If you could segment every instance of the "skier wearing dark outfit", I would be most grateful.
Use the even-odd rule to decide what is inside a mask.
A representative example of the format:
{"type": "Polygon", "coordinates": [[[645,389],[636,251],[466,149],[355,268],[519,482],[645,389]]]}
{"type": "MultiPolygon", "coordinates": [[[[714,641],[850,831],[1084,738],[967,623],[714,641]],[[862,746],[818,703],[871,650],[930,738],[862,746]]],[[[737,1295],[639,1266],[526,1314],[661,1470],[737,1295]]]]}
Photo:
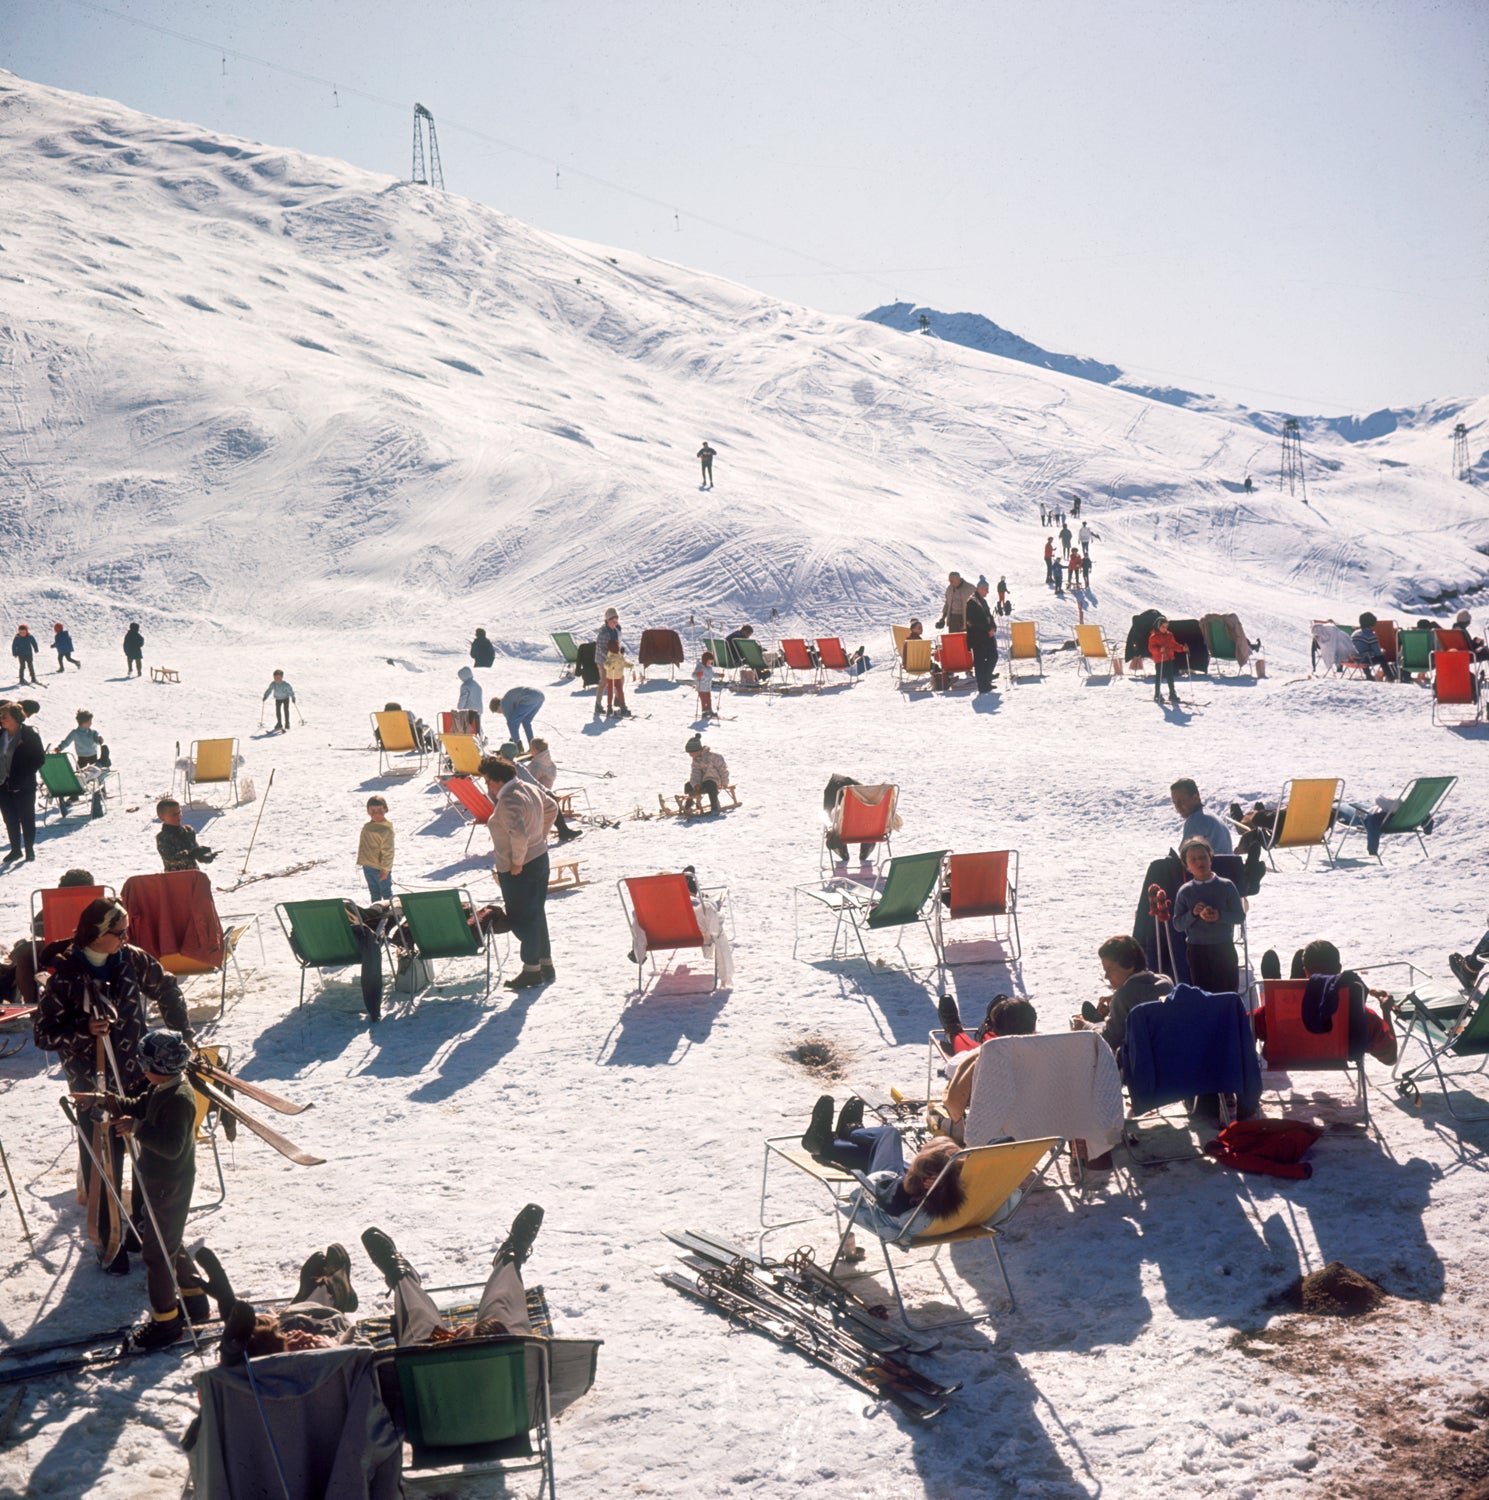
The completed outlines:
{"type": "Polygon", "coordinates": [[[974,668],[979,694],[986,694],[992,690],[993,680],[998,661],[998,651],[993,613],[988,603],[989,584],[985,576],[980,576],[975,591],[966,603],[965,628],[968,645],[974,660],[974,668]]]}
{"type": "MultiPolygon", "coordinates": [[[[125,942],[129,913],[114,898],[98,898],[83,909],[71,947],[60,958],[43,991],[33,1022],[33,1039],[39,1050],[56,1051],[72,1091],[90,1092],[95,1086],[96,1036],[109,1037],[124,1094],[137,1095],[148,1082],[139,1054],[146,1030],[145,1000],[153,1001],[168,1025],[189,1043],[195,1040],[178,984],[148,953],[125,942]]],[[[128,1274],[127,1252],[122,1251],[105,1270],[112,1274],[128,1274]]],[[[80,1141],[84,1186],[91,1180],[92,1165],[86,1150],[80,1141]]],[[[117,1146],[116,1165],[122,1161],[122,1142],[117,1146]]]]}
{"type": "Polygon", "coordinates": [[[71,636],[61,623],[55,623],[53,646],[58,658],[58,675],[65,671],[65,662],[70,662],[76,667],[81,667],[73,655],[74,648],[71,636]]]}
{"type": "Polygon", "coordinates": [[[144,638],[137,622],[131,622],[123,640],[123,648],[126,659],[127,675],[143,675],[142,661],[144,638]]]}
{"type": "Polygon", "coordinates": [[[177,1292],[178,1285],[189,1319],[202,1323],[211,1313],[203,1279],[182,1244],[195,1178],[196,1095],[185,1071],[193,1053],[190,1045],[172,1031],[156,1030],[143,1037],[138,1054],[147,1086],[129,1095],[105,1094],[115,1135],[130,1135],[136,1143],[135,1192],[151,1316],[133,1335],[135,1344],[149,1349],[178,1341],[184,1332],[177,1292]]]}
{"type": "Polygon", "coordinates": [[[1062,557],[1068,557],[1070,550],[1073,535],[1068,525],[1062,522],[1058,535],[1061,545],[1062,557]]]}
{"type": "Polygon", "coordinates": [[[696,455],[701,464],[702,482],[701,487],[713,488],[712,462],[717,453],[706,440],[696,455]]]}
{"type": "Polygon", "coordinates": [[[474,637],[469,648],[469,654],[476,668],[489,668],[493,666],[495,657],[494,645],[487,636],[484,628],[476,628],[474,637]]]}
{"type": "Polygon", "coordinates": [[[36,777],[45,760],[45,748],[36,730],[25,722],[25,710],[17,703],[0,704],[0,811],[9,840],[9,850],[2,861],[34,860],[36,777]]]}

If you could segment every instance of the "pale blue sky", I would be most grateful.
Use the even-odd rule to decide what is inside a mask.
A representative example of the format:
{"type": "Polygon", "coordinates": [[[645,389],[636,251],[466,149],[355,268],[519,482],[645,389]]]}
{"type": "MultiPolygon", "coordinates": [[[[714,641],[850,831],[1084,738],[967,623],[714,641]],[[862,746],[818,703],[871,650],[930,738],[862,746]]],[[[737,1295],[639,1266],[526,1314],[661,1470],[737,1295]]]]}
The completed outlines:
{"type": "Polygon", "coordinates": [[[856,314],[893,298],[984,315],[1049,348],[1111,360],[1140,376],[1283,410],[1329,413],[1489,392],[1489,7],[1480,0],[520,0],[106,0],[0,0],[0,64],[36,81],[110,97],[146,111],[407,176],[414,100],[435,112],[448,187],[552,230],[675,259],[817,308],[856,314]]]}

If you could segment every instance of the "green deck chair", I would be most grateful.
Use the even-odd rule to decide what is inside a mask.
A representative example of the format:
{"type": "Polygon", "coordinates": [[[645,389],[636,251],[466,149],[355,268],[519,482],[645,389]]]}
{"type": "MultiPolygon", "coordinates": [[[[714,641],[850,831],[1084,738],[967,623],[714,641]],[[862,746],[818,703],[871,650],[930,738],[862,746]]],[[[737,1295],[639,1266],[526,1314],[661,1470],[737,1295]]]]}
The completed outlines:
{"type": "Polygon", "coordinates": [[[71,758],[64,753],[46,753],[40,772],[43,785],[45,802],[56,804],[60,818],[65,819],[69,811],[68,803],[83,802],[85,812],[91,804],[91,794],[83,787],[71,758]]]}
{"type": "Polygon", "coordinates": [[[402,1399],[408,1440],[413,1451],[408,1469],[465,1475],[540,1469],[544,1493],[555,1496],[549,1419],[550,1389],[547,1341],[537,1337],[511,1335],[398,1348],[393,1361],[402,1399]]]}
{"type": "Polygon", "coordinates": [[[1397,632],[1397,637],[1400,674],[1403,678],[1428,673],[1432,670],[1431,656],[1436,647],[1433,631],[1422,629],[1410,629],[1397,632]]]}
{"type": "Polygon", "coordinates": [[[303,1005],[305,997],[305,975],[310,969],[321,970],[362,964],[362,955],[343,901],[337,897],[278,903],[274,909],[301,972],[298,1004],[303,1005]]]}
{"type": "MultiPolygon", "coordinates": [[[[1382,837],[1391,834],[1416,834],[1425,855],[1430,854],[1425,839],[1426,825],[1434,820],[1438,809],[1458,780],[1457,776],[1415,777],[1402,793],[1399,805],[1386,819],[1381,829],[1382,837]]],[[[1342,846],[1344,839],[1360,825],[1344,825],[1335,852],[1342,846]]],[[[1378,852],[1375,857],[1382,862],[1378,852]]]]}
{"type": "Polygon", "coordinates": [[[567,675],[571,675],[575,672],[578,662],[578,646],[571,632],[553,632],[551,637],[566,665],[567,675]]]}
{"type": "Polygon", "coordinates": [[[1489,1111],[1478,1113],[1460,1113],[1454,1104],[1449,1080],[1483,1073],[1489,1062],[1489,1000],[1481,988],[1459,1008],[1443,1008],[1421,999],[1414,993],[1405,997],[1412,1007],[1394,1074],[1397,1090],[1404,1097],[1419,1102],[1421,1080],[1435,1074],[1453,1119],[1466,1123],[1489,1121],[1489,1111]],[[1423,1060],[1410,1068],[1405,1065],[1407,1045],[1415,1038],[1427,1054],[1423,1060]],[[1451,1066],[1456,1060],[1465,1066],[1451,1066]],[[1451,1065],[1444,1069],[1444,1059],[1451,1065]]]}
{"type": "MultiPolygon", "coordinates": [[[[484,994],[489,995],[491,982],[491,943],[489,935],[477,933],[471,921],[477,909],[472,896],[463,888],[401,893],[396,899],[396,908],[406,926],[414,957],[430,965],[436,960],[473,957],[484,954],[486,971],[484,994]]],[[[410,963],[408,969],[410,999],[417,991],[417,963],[410,963]]]]}
{"type": "Polygon", "coordinates": [[[737,664],[755,671],[760,687],[766,686],[766,678],[771,670],[766,662],[762,648],[756,641],[743,637],[731,643],[737,660],[737,664]]]}
{"type": "Polygon", "coordinates": [[[714,654],[716,667],[722,672],[738,667],[739,662],[730,642],[724,638],[704,637],[701,648],[714,654]]]}
{"type": "Polygon", "coordinates": [[[1213,618],[1208,621],[1206,636],[1211,662],[1226,661],[1236,664],[1236,674],[1240,676],[1241,668],[1237,654],[1236,644],[1226,629],[1223,621],[1213,618]]]}
{"type": "MultiPolygon", "coordinates": [[[[877,899],[870,900],[871,893],[855,882],[835,881],[825,888],[800,887],[796,890],[826,905],[836,918],[831,956],[850,956],[837,950],[846,924],[856,938],[865,963],[873,969],[863,939],[863,928],[875,931],[905,927],[919,922],[924,924],[940,963],[942,949],[938,934],[926,909],[937,893],[947,851],[941,850],[914,855],[893,857],[888,861],[877,899]]],[[[896,942],[904,958],[902,936],[896,942]]]]}

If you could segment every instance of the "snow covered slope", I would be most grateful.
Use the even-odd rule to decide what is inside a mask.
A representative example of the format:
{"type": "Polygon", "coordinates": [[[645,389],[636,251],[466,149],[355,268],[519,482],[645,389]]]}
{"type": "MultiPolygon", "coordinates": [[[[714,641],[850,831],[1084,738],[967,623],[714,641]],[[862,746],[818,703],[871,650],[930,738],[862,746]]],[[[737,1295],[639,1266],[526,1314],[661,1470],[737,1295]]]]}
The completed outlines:
{"type": "Polygon", "coordinates": [[[775,302],[715,277],[546,235],[486,207],[323,161],[150,118],[4,76],[0,86],[3,304],[0,497],[20,608],[114,628],[127,616],[315,628],[382,623],[393,636],[455,601],[500,623],[500,639],[529,643],[615,594],[656,620],[695,608],[857,629],[898,614],[949,566],[992,574],[1031,563],[1012,526],[1038,501],[1079,488],[1097,503],[1106,548],[1100,581],[1116,611],[1151,603],[1158,574],[1171,608],[1233,607],[1273,642],[1294,615],[1473,590],[1484,577],[1485,505],[1441,472],[1387,471],[1346,451],[1317,460],[1310,509],[1272,489],[1240,500],[1241,475],[1271,468],[1271,443],[1227,421],[1164,407],[1057,372],[775,302]],[[716,492],[699,496],[692,453],[705,436],[719,449],[716,492]],[[1403,539],[1402,515],[1427,535],[1403,539]]]}

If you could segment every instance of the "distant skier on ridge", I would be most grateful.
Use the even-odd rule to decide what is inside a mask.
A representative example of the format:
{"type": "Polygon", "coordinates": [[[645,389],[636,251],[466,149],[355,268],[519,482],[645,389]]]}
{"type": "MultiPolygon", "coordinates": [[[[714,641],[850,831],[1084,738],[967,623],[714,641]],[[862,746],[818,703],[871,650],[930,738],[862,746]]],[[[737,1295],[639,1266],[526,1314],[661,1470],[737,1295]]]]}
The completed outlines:
{"type": "Polygon", "coordinates": [[[696,456],[700,460],[702,480],[700,488],[713,489],[712,463],[716,452],[705,439],[696,456]]]}

